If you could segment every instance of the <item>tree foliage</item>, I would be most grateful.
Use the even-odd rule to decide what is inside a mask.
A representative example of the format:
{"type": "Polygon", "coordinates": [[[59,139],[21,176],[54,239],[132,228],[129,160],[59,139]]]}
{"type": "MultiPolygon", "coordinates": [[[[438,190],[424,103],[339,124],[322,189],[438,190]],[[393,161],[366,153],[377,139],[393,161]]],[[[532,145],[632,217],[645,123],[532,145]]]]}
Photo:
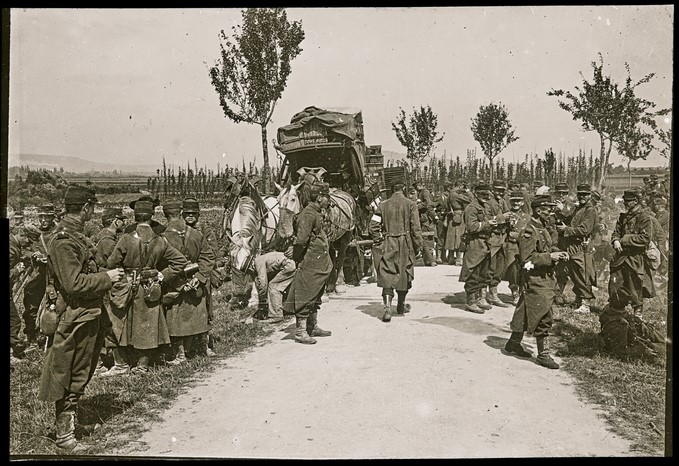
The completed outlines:
{"type": "Polygon", "coordinates": [[[233,35],[229,38],[222,29],[219,36],[221,54],[215,65],[209,69],[211,81],[219,96],[219,103],[226,117],[236,123],[244,122],[261,126],[262,143],[264,163],[263,178],[265,189],[269,186],[269,163],[266,126],[270,121],[277,102],[286,87],[288,78],[291,73],[291,61],[301,53],[300,45],[304,37],[301,21],[288,21],[284,8],[250,8],[242,11],[243,26],[233,27],[233,35]]]}
{"type": "Polygon", "coordinates": [[[493,161],[496,156],[510,144],[520,138],[515,136],[515,132],[509,119],[509,114],[504,105],[492,103],[480,106],[479,111],[475,117],[471,119],[472,123],[471,128],[474,138],[479,144],[483,153],[489,159],[490,175],[491,182],[493,179],[493,161]]]}
{"type": "Polygon", "coordinates": [[[575,92],[551,89],[546,95],[558,97],[559,107],[572,114],[573,120],[580,121],[583,131],[596,131],[600,138],[600,152],[599,161],[602,168],[597,181],[598,189],[602,189],[607,171],[611,150],[616,143],[620,142],[623,148],[627,148],[636,135],[628,134],[630,122],[648,126],[655,131],[657,127],[655,117],[668,114],[670,109],[651,111],[656,105],[651,101],[638,97],[635,93],[636,88],[649,82],[655,73],[648,74],[636,83],[631,80],[629,64],[625,63],[627,75],[623,88],[610,77],[604,74],[603,56],[599,53],[599,63],[592,61],[593,75],[591,82],[586,80],[581,71],[582,85],[575,87],[575,92]],[[624,138],[628,142],[621,142],[624,138]]]}
{"type": "Polygon", "coordinates": [[[407,115],[403,109],[399,108],[400,112],[395,122],[392,122],[392,128],[401,144],[406,148],[407,152],[406,156],[411,165],[419,172],[419,167],[422,162],[430,156],[436,144],[442,140],[445,133],[439,135],[437,128],[438,124],[438,118],[429,105],[425,106],[420,106],[419,110],[414,108],[412,114],[407,115]]]}

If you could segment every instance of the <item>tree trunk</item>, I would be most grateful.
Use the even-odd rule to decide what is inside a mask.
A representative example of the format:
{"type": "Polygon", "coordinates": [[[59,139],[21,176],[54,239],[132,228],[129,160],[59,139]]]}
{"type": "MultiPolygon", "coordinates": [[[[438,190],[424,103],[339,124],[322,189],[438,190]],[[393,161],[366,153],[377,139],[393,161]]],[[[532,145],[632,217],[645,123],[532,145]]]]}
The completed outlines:
{"type": "Polygon", "coordinates": [[[602,192],[603,187],[603,183],[606,178],[609,161],[609,159],[612,148],[613,143],[612,138],[609,142],[608,150],[606,152],[605,159],[605,163],[602,167],[601,174],[600,186],[599,187],[600,191],[598,192],[602,192]]]}
{"type": "Polygon", "coordinates": [[[261,128],[262,141],[263,155],[263,163],[262,178],[263,194],[270,194],[270,176],[268,151],[267,132],[266,125],[262,123],[261,128]]]}
{"type": "Polygon", "coordinates": [[[630,167],[631,163],[631,159],[629,159],[627,164],[628,174],[628,187],[631,188],[632,186],[631,168],[630,167]]]}
{"type": "Polygon", "coordinates": [[[604,135],[599,132],[600,140],[600,175],[597,181],[597,188],[599,192],[603,192],[602,189],[603,183],[605,176],[605,171],[604,169],[607,158],[606,159],[605,142],[604,135]]]}

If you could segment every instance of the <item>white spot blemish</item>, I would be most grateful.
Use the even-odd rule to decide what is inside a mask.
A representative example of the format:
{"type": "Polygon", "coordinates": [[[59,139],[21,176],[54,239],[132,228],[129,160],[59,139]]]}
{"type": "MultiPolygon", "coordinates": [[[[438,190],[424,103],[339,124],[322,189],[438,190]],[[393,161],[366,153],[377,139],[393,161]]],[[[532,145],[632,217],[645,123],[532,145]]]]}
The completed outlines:
{"type": "Polygon", "coordinates": [[[176,440],[176,437],[172,437],[171,440],[173,443],[176,442],[177,438],[176,440]]]}
{"type": "Polygon", "coordinates": [[[609,26],[611,25],[611,23],[609,19],[607,17],[606,21],[606,25],[609,26]]]}

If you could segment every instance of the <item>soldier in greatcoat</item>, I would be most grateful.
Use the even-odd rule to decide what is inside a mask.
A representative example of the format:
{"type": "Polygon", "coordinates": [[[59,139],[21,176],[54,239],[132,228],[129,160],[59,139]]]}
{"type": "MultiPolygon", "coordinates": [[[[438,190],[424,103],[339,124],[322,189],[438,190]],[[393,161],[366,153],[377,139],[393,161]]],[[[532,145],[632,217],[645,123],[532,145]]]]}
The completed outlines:
{"type": "Polygon", "coordinates": [[[428,235],[423,235],[423,239],[422,258],[425,266],[436,266],[437,264],[432,252],[434,248],[434,236],[436,229],[436,224],[439,220],[435,210],[435,204],[429,190],[425,187],[421,181],[415,181],[412,186],[417,192],[417,202],[420,219],[421,229],[423,233],[428,233],[428,235]]]}
{"type": "Polygon", "coordinates": [[[466,250],[464,255],[462,268],[460,272],[459,281],[464,282],[466,301],[465,310],[476,313],[483,313],[487,310],[492,308],[483,297],[483,292],[490,282],[489,270],[491,255],[489,241],[491,229],[498,224],[497,220],[493,219],[487,206],[492,196],[492,189],[490,185],[482,183],[476,186],[474,192],[475,197],[465,209],[464,218],[465,222],[466,250]]]}
{"type": "Polygon", "coordinates": [[[652,273],[649,262],[646,257],[645,252],[651,240],[652,226],[650,215],[642,209],[640,202],[642,194],[636,190],[625,190],[623,196],[623,201],[627,212],[621,212],[611,237],[611,241],[616,254],[610,263],[610,276],[608,289],[609,295],[609,311],[613,313],[624,313],[625,306],[630,304],[637,315],[641,315],[643,308],[643,298],[650,298],[655,296],[652,273]]]}
{"type": "MultiPolygon", "coordinates": [[[[130,293],[118,307],[127,308],[124,328],[119,340],[119,346],[136,350],[139,356],[133,372],[144,372],[148,370],[151,359],[159,356],[158,349],[163,345],[170,344],[170,336],[161,303],[161,282],[166,281],[171,283],[181,274],[188,263],[187,259],[164,238],[154,232],[150,223],[154,210],[153,201],[136,200],[134,207],[136,227],[133,232],[123,234],[109,257],[107,264],[109,268],[124,267],[126,274],[128,290],[121,290],[121,294],[130,293]]],[[[115,296],[112,292],[112,303],[115,296]]]]}
{"type": "Polygon", "coordinates": [[[291,284],[284,306],[284,312],[296,315],[296,326],[295,341],[305,344],[313,344],[317,341],[312,337],[321,337],[330,336],[332,332],[321,329],[318,325],[317,317],[325,287],[333,266],[329,253],[329,244],[327,236],[323,228],[323,212],[328,208],[330,200],[329,184],[320,182],[312,185],[309,191],[310,195],[310,202],[299,214],[296,225],[296,237],[293,244],[293,259],[297,265],[297,271],[291,284]]]}
{"type": "Polygon", "coordinates": [[[33,266],[30,277],[24,287],[23,303],[24,307],[23,317],[24,323],[24,330],[27,340],[27,353],[39,350],[38,340],[40,335],[35,323],[39,308],[45,294],[47,282],[47,268],[45,242],[46,238],[53,233],[56,227],[56,210],[54,205],[50,203],[39,205],[38,212],[38,229],[39,233],[32,247],[33,253],[31,262],[33,266]]]}
{"type": "Polygon", "coordinates": [[[505,198],[506,188],[506,182],[502,180],[494,180],[492,187],[493,195],[486,206],[490,215],[497,224],[491,227],[488,243],[490,247],[490,255],[488,291],[485,298],[488,304],[503,308],[508,307],[508,305],[501,301],[497,293],[497,288],[504,275],[509,264],[506,254],[507,233],[509,226],[509,216],[510,206],[505,198]]]}
{"type": "Polygon", "coordinates": [[[55,309],[58,320],[55,332],[49,339],[49,345],[45,358],[40,382],[39,399],[43,401],[55,402],[56,418],[56,445],[64,451],[75,452],[81,449],[75,438],[75,429],[77,404],[93,374],[103,338],[99,329],[103,295],[123,277],[123,270],[117,268],[106,271],[99,271],[94,258],[93,245],[83,233],[84,223],[91,218],[97,201],[93,190],[82,186],[70,186],[66,191],[64,198],[66,213],[47,242],[49,272],[57,294],[55,309]]]}
{"type": "Polygon", "coordinates": [[[405,299],[414,279],[414,264],[417,251],[424,247],[421,231],[420,220],[417,203],[407,198],[404,193],[405,181],[401,178],[395,178],[392,184],[392,194],[389,199],[379,204],[371,220],[369,229],[371,238],[375,243],[374,249],[378,249],[379,261],[376,265],[377,277],[377,285],[382,288],[382,294],[384,307],[383,322],[389,322],[392,317],[391,307],[395,289],[398,296],[396,310],[398,315],[403,315],[408,311],[405,299]]]}
{"type": "MultiPolygon", "coordinates": [[[[21,280],[26,269],[25,263],[31,259],[24,256],[24,250],[30,246],[30,241],[25,232],[24,228],[17,228],[15,232],[10,233],[9,238],[9,265],[10,269],[9,278],[10,286],[9,288],[12,292],[16,283],[21,280]]],[[[18,358],[15,355],[15,351],[18,351],[21,340],[20,336],[21,320],[14,301],[15,298],[10,291],[9,302],[9,317],[10,339],[10,364],[18,362],[18,358]]]]}
{"type": "Polygon", "coordinates": [[[167,324],[171,340],[173,357],[169,364],[180,364],[187,360],[186,355],[193,350],[198,354],[207,354],[207,333],[209,329],[207,301],[209,292],[209,282],[215,260],[214,252],[203,234],[185,223],[181,216],[182,206],[181,201],[169,201],[163,204],[163,211],[168,221],[163,235],[172,246],[183,254],[189,263],[197,265],[198,269],[189,276],[179,276],[174,282],[168,281],[164,284],[174,293],[164,295],[174,299],[166,299],[165,307],[167,324]]]}
{"type": "MultiPolygon", "coordinates": [[[[555,200],[556,205],[553,211],[553,215],[550,220],[550,224],[556,225],[558,223],[570,224],[571,219],[577,206],[569,194],[569,188],[567,184],[559,182],[554,186],[555,200]]],[[[557,292],[555,300],[555,304],[566,304],[563,292],[568,281],[567,261],[558,261],[555,267],[555,273],[557,281],[557,292]]],[[[553,234],[553,239],[559,248],[566,250],[568,241],[563,238],[563,234],[554,227],[550,230],[553,234]]]]}
{"type": "Polygon", "coordinates": [[[596,277],[593,252],[591,251],[590,242],[599,228],[597,211],[591,199],[591,187],[586,184],[577,185],[578,202],[568,222],[557,220],[555,227],[559,234],[559,249],[569,252],[569,259],[567,263],[567,274],[573,282],[573,291],[576,297],[576,313],[588,313],[594,297],[592,286],[596,286],[596,277]]]}
{"type": "MultiPolygon", "coordinates": [[[[152,203],[152,217],[154,213],[156,208],[156,207],[160,206],[160,201],[158,198],[154,198],[148,195],[142,195],[138,200],[134,200],[129,203],[129,207],[134,210],[137,201],[144,201],[152,203]]],[[[165,225],[152,218],[148,222],[151,228],[156,234],[160,235],[165,229],[165,225]]],[[[124,233],[133,233],[136,229],[137,224],[136,221],[128,224],[125,228],[124,233]]]]}
{"type": "MultiPolygon", "coordinates": [[[[124,327],[124,320],[126,312],[111,305],[110,292],[104,296],[104,308],[106,312],[102,316],[102,321],[106,322],[107,329],[104,347],[112,352],[114,364],[110,369],[105,366],[101,357],[95,375],[107,377],[128,374],[130,369],[127,355],[124,349],[119,347],[119,338],[124,327]]],[[[102,217],[102,229],[91,238],[96,248],[95,259],[100,269],[107,269],[108,259],[116,245],[119,238],[123,232],[126,224],[126,217],[121,208],[105,208],[102,217]]]]}
{"type": "MultiPolygon", "coordinates": [[[[206,302],[208,313],[208,322],[211,323],[214,318],[214,307],[212,301],[212,293],[220,287],[226,279],[226,268],[225,249],[220,247],[216,231],[210,226],[204,222],[200,222],[200,206],[198,200],[192,197],[186,197],[182,203],[182,217],[186,225],[193,228],[202,234],[214,257],[214,263],[207,284],[206,302]]],[[[209,331],[205,342],[201,342],[201,345],[207,345],[206,351],[208,355],[214,356],[213,347],[213,341],[209,331]]],[[[261,185],[261,180],[252,185],[261,185]]],[[[234,178],[231,178],[233,183],[234,178]]]]}
{"type": "Polygon", "coordinates": [[[521,294],[510,324],[512,333],[505,347],[507,352],[523,357],[531,357],[531,353],[525,351],[521,344],[524,332],[529,331],[535,336],[538,349],[537,363],[551,369],[558,369],[559,365],[550,357],[548,340],[549,332],[552,326],[552,308],[555,292],[554,264],[561,260],[567,260],[568,254],[557,249],[547,228],[551,211],[554,205],[549,195],[536,195],[531,202],[533,213],[530,221],[519,235],[519,254],[521,262],[522,283],[521,294]]]}
{"type": "Polygon", "coordinates": [[[514,305],[518,304],[520,293],[520,273],[522,264],[520,257],[518,244],[520,235],[525,226],[529,223],[531,216],[525,213],[523,209],[524,201],[524,197],[521,191],[517,190],[511,192],[509,197],[510,207],[509,219],[510,223],[505,250],[506,257],[509,264],[506,270],[504,278],[508,281],[512,296],[514,305]]]}
{"type": "Polygon", "coordinates": [[[462,182],[459,180],[455,182],[455,187],[449,191],[447,202],[447,218],[448,227],[446,231],[445,248],[448,252],[449,256],[449,263],[458,266],[462,266],[463,249],[462,236],[465,232],[464,212],[467,205],[471,202],[471,198],[462,185],[462,182]]]}

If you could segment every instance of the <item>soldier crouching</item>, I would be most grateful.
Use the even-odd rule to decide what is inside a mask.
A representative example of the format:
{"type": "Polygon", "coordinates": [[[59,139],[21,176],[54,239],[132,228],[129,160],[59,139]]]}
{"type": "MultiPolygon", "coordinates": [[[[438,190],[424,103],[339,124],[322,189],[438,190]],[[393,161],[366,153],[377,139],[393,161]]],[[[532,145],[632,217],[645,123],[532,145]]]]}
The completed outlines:
{"type": "Polygon", "coordinates": [[[553,240],[547,228],[548,220],[554,204],[548,194],[533,197],[531,204],[533,212],[530,221],[519,236],[519,254],[522,265],[522,291],[510,325],[512,332],[511,336],[505,347],[507,352],[523,357],[532,357],[531,353],[524,350],[521,343],[525,331],[530,331],[536,338],[538,353],[536,360],[540,365],[552,369],[558,369],[559,365],[549,355],[548,337],[552,324],[552,307],[555,296],[556,281],[554,267],[556,262],[568,259],[568,253],[556,250],[553,244],[553,240]]]}

